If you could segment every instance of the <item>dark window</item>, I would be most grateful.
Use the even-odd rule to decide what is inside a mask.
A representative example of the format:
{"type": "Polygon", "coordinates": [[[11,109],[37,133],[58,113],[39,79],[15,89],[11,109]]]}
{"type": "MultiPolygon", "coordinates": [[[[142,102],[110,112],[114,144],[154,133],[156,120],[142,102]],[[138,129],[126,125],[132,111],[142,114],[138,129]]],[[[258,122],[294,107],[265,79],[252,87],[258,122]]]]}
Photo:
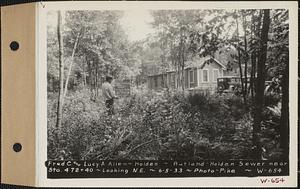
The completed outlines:
{"type": "Polygon", "coordinates": [[[154,77],[154,87],[158,87],[158,82],[157,77],[154,77]]]}
{"type": "Polygon", "coordinates": [[[208,74],[208,70],[203,70],[203,74],[202,77],[203,75],[202,80],[204,82],[208,82],[209,80],[208,74]]]}

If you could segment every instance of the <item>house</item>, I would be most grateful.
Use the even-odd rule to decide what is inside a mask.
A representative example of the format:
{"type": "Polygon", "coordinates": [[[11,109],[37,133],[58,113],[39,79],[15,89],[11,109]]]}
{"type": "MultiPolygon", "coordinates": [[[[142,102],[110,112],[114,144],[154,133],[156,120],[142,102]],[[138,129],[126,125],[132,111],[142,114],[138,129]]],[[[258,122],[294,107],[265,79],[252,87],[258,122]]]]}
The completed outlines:
{"type": "MultiPolygon", "coordinates": [[[[217,78],[222,77],[226,72],[226,67],[216,59],[210,56],[199,58],[194,58],[186,62],[186,65],[184,69],[184,88],[192,90],[204,90],[215,91],[217,88],[217,78]]],[[[179,73],[173,70],[169,70],[171,71],[162,72],[154,74],[148,76],[148,88],[154,90],[161,90],[167,88],[173,89],[177,87],[182,89],[181,83],[177,81],[178,76],[181,77],[179,73]]]]}

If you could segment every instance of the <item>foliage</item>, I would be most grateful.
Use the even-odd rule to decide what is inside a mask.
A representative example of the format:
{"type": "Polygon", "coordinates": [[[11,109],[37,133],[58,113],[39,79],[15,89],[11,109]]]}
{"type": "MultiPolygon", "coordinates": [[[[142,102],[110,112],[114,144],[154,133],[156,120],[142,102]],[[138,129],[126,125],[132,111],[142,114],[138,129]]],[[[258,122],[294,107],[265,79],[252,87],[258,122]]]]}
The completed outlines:
{"type": "MultiPolygon", "coordinates": [[[[139,66],[141,62],[135,49],[137,48],[135,44],[130,44],[124,31],[119,22],[120,19],[123,13],[120,11],[66,11],[64,14],[63,34],[65,63],[65,74],[66,76],[72,61],[74,61],[74,67],[71,71],[71,75],[70,79],[73,85],[70,86],[70,90],[74,85],[87,84],[96,89],[105,75],[110,74],[119,79],[130,79],[134,76],[138,75],[140,71],[139,66]],[[74,45],[77,38],[78,38],[78,46],[74,50],[74,45]],[[72,52],[75,50],[74,59],[75,60],[71,60],[72,52]]],[[[58,45],[56,33],[56,25],[52,22],[48,22],[47,31],[47,52],[48,76],[49,86],[53,88],[49,89],[53,91],[57,88],[58,72],[58,45]]],[[[48,18],[57,16],[55,12],[49,11],[48,18]]]]}
{"type": "MultiPolygon", "coordinates": [[[[79,91],[73,94],[66,100],[64,110],[64,119],[60,130],[54,129],[55,121],[55,114],[51,113],[56,107],[56,102],[55,97],[51,93],[48,103],[48,149],[49,159],[169,159],[245,159],[251,157],[251,150],[252,118],[250,112],[243,114],[239,113],[246,110],[240,105],[242,100],[240,97],[228,96],[212,96],[205,94],[185,95],[179,92],[166,92],[154,95],[148,92],[139,92],[129,98],[119,100],[116,105],[117,114],[112,117],[107,116],[103,108],[103,103],[97,102],[90,102],[88,96],[88,91],[79,91]],[[59,132],[59,139],[55,138],[55,132],[59,132]]],[[[268,158],[277,157],[276,155],[269,154],[268,158]]]]}
{"type": "MultiPolygon", "coordinates": [[[[268,36],[264,38],[267,48],[266,69],[262,70],[266,75],[262,78],[273,82],[263,96],[264,102],[259,104],[253,100],[256,92],[253,79],[249,91],[246,83],[241,83],[241,90],[234,95],[228,94],[223,95],[200,93],[192,95],[181,92],[164,91],[160,93],[139,90],[145,83],[150,69],[153,74],[173,68],[179,73],[184,70],[186,60],[194,56],[214,56],[227,66],[228,70],[239,69],[240,76],[251,74],[252,79],[256,77],[258,67],[262,65],[259,60],[262,41],[261,32],[263,10],[162,10],[152,11],[153,20],[151,24],[156,32],[143,41],[130,42],[119,22],[123,13],[119,11],[65,11],[63,38],[65,66],[65,76],[74,61],[68,87],[70,91],[64,100],[62,127],[55,128],[57,104],[58,76],[58,44],[55,23],[51,22],[47,25],[48,119],[48,159],[239,159],[252,158],[254,134],[258,135],[263,148],[262,159],[279,159],[283,153],[279,138],[286,137],[281,131],[280,121],[283,117],[281,111],[288,106],[283,96],[283,77],[287,78],[287,72],[289,59],[288,42],[289,27],[287,10],[270,10],[271,21],[268,36]],[[117,113],[111,117],[106,114],[99,88],[104,76],[109,73],[119,80],[136,78],[136,93],[127,98],[117,100],[116,105],[117,113]],[[259,131],[253,130],[253,119],[261,117],[259,131]],[[256,117],[254,113],[257,105],[262,105],[263,112],[256,117]],[[74,45],[78,38],[78,47],[74,45]]],[[[178,74],[177,83],[184,83],[184,75],[178,74]]],[[[56,13],[49,11],[48,18],[55,17],[56,13]]]]}
{"type": "Polygon", "coordinates": [[[202,20],[206,11],[194,10],[157,10],[151,12],[153,19],[152,26],[157,32],[153,39],[149,42],[150,46],[160,49],[160,53],[155,54],[154,58],[159,63],[159,67],[163,68],[163,70],[171,69],[175,70],[179,73],[177,76],[178,85],[177,88],[182,87],[184,90],[184,84],[183,84],[185,80],[183,72],[186,62],[192,55],[191,51],[189,49],[190,37],[190,33],[195,30],[204,28],[201,26],[202,20]]]}
{"type": "Polygon", "coordinates": [[[262,155],[264,159],[279,159],[283,157],[283,151],[281,147],[280,146],[280,130],[281,124],[280,126],[281,108],[281,103],[277,103],[277,104],[269,106],[265,109],[264,114],[264,119],[262,124],[261,141],[263,150],[263,154],[262,155]]]}

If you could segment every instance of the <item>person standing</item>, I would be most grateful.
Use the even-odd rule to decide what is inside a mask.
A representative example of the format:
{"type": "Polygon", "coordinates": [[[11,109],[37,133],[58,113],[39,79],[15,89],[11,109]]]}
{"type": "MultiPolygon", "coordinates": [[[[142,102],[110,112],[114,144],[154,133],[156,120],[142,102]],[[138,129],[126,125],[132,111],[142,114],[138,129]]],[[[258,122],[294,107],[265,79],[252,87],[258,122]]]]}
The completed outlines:
{"type": "Polygon", "coordinates": [[[107,75],[105,80],[106,80],[102,85],[102,91],[105,102],[105,104],[108,115],[113,115],[115,113],[114,110],[114,99],[118,98],[117,97],[115,94],[115,92],[112,85],[113,77],[109,75],[107,75]]]}

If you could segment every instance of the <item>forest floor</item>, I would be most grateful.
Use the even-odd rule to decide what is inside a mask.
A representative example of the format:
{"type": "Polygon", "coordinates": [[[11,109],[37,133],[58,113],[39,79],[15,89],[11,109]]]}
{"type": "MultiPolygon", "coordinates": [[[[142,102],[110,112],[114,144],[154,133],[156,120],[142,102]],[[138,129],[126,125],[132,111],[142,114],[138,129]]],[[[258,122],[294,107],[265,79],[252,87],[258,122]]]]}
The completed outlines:
{"type": "MultiPolygon", "coordinates": [[[[253,121],[251,113],[251,107],[244,107],[241,97],[232,94],[221,96],[217,94],[209,95],[205,94],[185,95],[180,92],[166,92],[158,94],[144,90],[135,92],[129,97],[116,100],[115,106],[116,114],[112,116],[106,115],[104,103],[100,95],[95,101],[90,101],[90,90],[83,89],[75,92],[71,92],[64,101],[62,128],[56,128],[57,93],[48,93],[48,159],[62,160],[67,159],[85,160],[106,159],[138,159],[142,160],[173,159],[251,159],[253,147],[252,142],[252,127],[253,121]]],[[[262,130],[263,150],[264,159],[275,159],[280,157],[281,151],[278,146],[278,129],[280,113],[276,100],[267,106],[265,114],[264,128],[262,130]]]]}

